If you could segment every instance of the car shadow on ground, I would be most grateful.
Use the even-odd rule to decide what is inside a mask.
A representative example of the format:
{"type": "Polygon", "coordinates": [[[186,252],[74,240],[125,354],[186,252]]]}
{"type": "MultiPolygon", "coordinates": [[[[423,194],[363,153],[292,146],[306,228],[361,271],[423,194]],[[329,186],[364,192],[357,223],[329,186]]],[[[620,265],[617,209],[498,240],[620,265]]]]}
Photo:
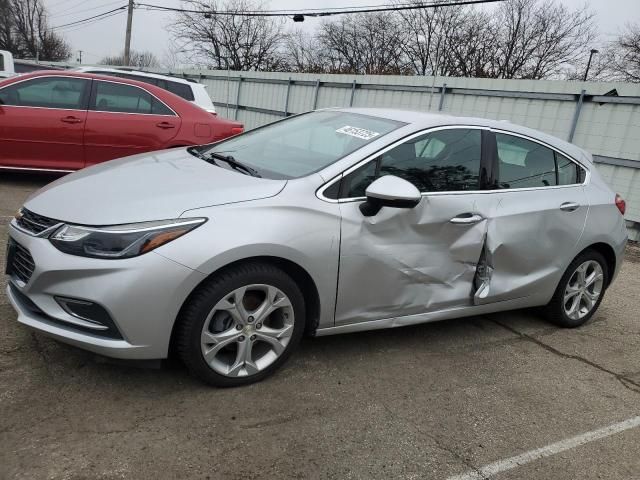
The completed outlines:
{"type": "MultiPolygon", "coordinates": [[[[355,368],[359,365],[370,364],[372,357],[382,362],[393,361],[409,361],[417,355],[443,355],[452,356],[496,347],[500,344],[519,341],[518,335],[504,326],[511,318],[518,323],[518,328],[531,328],[539,331],[556,330],[555,326],[549,325],[533,310],[523,310],[509,313],[466,318],[388,329],[303,339],[300,346],[283,367],[260,384],[287,382],[292,375],[302,381],[299,388],[304,388],[304,380],[312,381],[315,375],[327,374],[340,377],[348,366],[355,368]],[[307,376],[312,371],[314,376],[307,376]]],[[[188,371],[175,355],[161,362],[153,363],[122,361],[100,356],[50,339],[37,333],[29,331],[34,352],[46,362],[49,373],[66,383],[96,377],[91,383],[98,384],[104,382],[123,391],[151,389],[157,391],[198,390],[210,388],[198,380],[190,376],[188,371]]]]}
{"type": "Polygon", "coordinates": [[[28,172],[30,173],[20,172],[5,171],[0,174],[0,178],[8,183],[12,186],[19,187],[40,187],[52,182],[68,174],[65,172],[55,173],[57,172],[28,172]]]}

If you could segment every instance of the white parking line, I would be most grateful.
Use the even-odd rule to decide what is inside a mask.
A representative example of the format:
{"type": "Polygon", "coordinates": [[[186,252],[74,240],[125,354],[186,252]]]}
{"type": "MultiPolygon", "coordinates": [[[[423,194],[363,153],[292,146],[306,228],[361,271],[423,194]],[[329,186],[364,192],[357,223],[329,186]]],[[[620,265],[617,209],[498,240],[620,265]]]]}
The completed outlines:
{"type": "Polygon", "coordinates": [[[529,451],[519,455],[495,462],[482,467],[477,470],[473,470],[462,474],[449,477],[447,480],[481,480],[486,479],[501,472],[513,469],[539,459],[557,454],[600,439],[640,426],[640,415],[621,422],[573,437],[536,449],[529,451]]]}

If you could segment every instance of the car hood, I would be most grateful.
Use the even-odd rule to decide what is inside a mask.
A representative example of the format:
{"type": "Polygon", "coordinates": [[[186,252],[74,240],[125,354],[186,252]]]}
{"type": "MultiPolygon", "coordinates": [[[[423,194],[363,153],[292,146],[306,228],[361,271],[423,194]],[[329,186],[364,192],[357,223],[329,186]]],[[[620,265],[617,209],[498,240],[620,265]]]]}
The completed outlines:
{"type": "Polygon", "coordinates": [[[286,180],[272,180],[252,177],[236,171],[210,164],[189,154],[185,148],[143,154],[107,162],[82,170],[59,179],[39,190],[27,200],[24,207],[40,215],[67,222],[88,225],[109,225],[176,218],[189,209],[261,199],[277,195],[286,185],[286,180]]]}

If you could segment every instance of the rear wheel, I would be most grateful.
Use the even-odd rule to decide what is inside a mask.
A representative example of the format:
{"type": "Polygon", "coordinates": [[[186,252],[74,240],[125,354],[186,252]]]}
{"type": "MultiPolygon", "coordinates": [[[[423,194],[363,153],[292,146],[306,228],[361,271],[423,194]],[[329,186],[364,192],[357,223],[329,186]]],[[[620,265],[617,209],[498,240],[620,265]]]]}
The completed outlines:
{"type": "Polygon", "coordinates": [[[208,383],[217,386],[238,386],[259,381],[274,372],[288,357],[300,341],[304,330],[304,302],[302,294],[293,280],[278,268],[268,264],[257,263],[240,266],[212,279],[200,287],[183,310],[178,328],[177,346],[180,357],[194,375],[208,383]]]}
{"type": "Polygon", "coordinates": [[[581,254],[570,264],[560,282],[552,299],[546,307],[546,316],[553,322],[563,327],[572,328],[580,326],[587,322],[594,314],[602,301],[609,276],[607,264],[603,256],[595,250],[587,250],[581,254]]]}

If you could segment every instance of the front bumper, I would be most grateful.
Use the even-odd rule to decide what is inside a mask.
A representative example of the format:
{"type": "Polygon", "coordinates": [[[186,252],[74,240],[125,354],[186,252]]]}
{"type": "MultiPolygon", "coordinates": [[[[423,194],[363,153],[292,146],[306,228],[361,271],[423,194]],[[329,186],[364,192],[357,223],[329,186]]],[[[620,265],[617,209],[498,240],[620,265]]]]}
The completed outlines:
{"type": "Polygon", "coordinates": [[[191,291],[205,278],[203,274],[179,264],[153,252],[135,258],[119,260],[92,259],[65,254],[57,250],[47,239],[31,236],[10,225],[9,236],[29,251],[36,267],[26,284],[15,277],[10,277],[7,291],[9,300],[17,313],[19,322],[61,341],[106,356],[125,359],[158,359],[167,357],[172,328],[180,308],[191,291]],[[106,338],[98,332],[92,333],[78,328],[78,319],[66,312],[54,297],[65,297],[91,301],[103,307],[107,311],[121,335],[121,339],[106,338]]]}

